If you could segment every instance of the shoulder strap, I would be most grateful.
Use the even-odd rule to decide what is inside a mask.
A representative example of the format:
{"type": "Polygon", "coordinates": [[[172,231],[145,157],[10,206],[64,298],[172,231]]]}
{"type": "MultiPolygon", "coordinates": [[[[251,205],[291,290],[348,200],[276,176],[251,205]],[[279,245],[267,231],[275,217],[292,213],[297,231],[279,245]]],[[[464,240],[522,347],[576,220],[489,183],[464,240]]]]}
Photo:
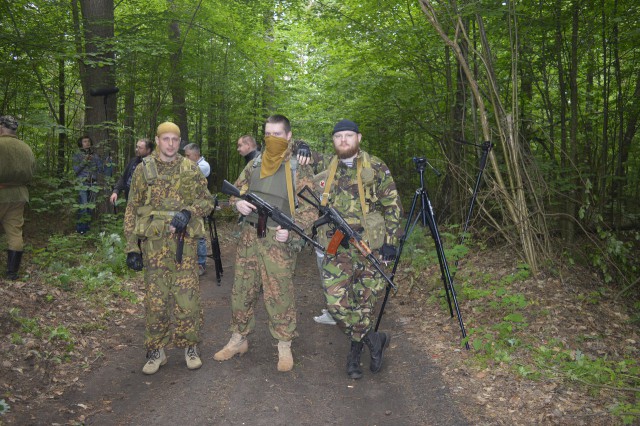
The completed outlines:
{"type": "Polygon", "coordinates": [[[330,189],[334,179],[338,164],[338,159],[337,155],[334,155],[331,160],[328,169],[329,173],[322,196],[321,203],[322,206],[326,206],[328,202],[330,189]]]}
{"type": "MultiPolygon", "coordinates": [[[[368,231],[366,223],[366,216],[367,212],[365,200],[364,189],[361,176],[363,168],[369,168],[371,167],[369,154],[363,151],[359,159],[356,158],[356,170],[359,198],[362,211],[362,225],[365,230],[365,237],[368,241],[368,231]]],[[[336,173],[339,160],[337,156],[334,155],[329,165],[329,173],[323,194],[322,193],[321,205],[326,206],[328,202],[330,189],[336,173]]]]}
{"type": "Polygon", "coordinates": [[[147,184],[147,192],[146,196],[145,205],[149,205],[151,200],[151,187],[157,179],[158,177],[157,165],[153,156],[147,156],[142,159],[143,167],[143,174],[145,181],[147,184]]]}
{"type": "Polygon", "coordinates": [[[158,176],[157,168],[155,160],[152,156],[148,156],[142,159],[143,165],[143,172],[145,180],[150,186],[154,183],[158,176]]]}

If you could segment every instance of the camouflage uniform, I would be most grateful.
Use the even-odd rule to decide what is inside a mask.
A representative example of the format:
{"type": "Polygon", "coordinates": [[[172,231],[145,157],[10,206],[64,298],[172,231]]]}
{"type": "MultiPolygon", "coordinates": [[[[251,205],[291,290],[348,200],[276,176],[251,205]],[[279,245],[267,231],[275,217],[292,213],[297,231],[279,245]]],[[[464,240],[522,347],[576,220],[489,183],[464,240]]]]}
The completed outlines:
{"type": "MultiPolygon", "coordinates": [[[[385,243],[396,246],[402,232],[400,224],[402,209],[394,181],[387,166],[378,158],[360,150],[351,168],[339,161],[329,195],[328,205],[334,207],[344,218],[349,225],[363,236],[374,253],[385,243]],[[365,208],[368,209],[364,222],[356,174],[358,162],[363,162],[362,182],[364,188],[365,208]]],[[[373,315],[378,294],[385,286],[386,282],[369,262],[352,245],[347,249],[340,246],[335,256],[326,253],[323,264],[324,291],[328,310],[343,331],[354,341],[359,342],[372,327],[374,320],[373,315]]],[[[315,176],[315,191],[323,193],[330,172],[327,170],[315,176]]],[[[319,228],[319,240],[324,246],[333,234],[327,225],[319,228]]]]}
{"type": "Polygon", "coordinates": [[[161,348],[169,344],[171,315],[172,311],[175,323],[175,343],[179,348],[198,344],[201,321],[200,294],[196,251],[198,238],[205,236],[203,218],[213,210],[213,199],[207,188],[207,182],[197,165],[179,155],[172,162],[163,162],[154,152],[134,171],[124,221],[124,228],[127,241],[126,252],[139,252],[138,238],[142,239],[142,249],[145,274],[146,296],[145,300],[146,316],[145,345],[148,351],[161,348]],[[190,210],[191,216],[184,241],[183,259],[179,265],[175,260],[177,238],[168,231],[173,214],[183,209],[190,210]],[[152,163],[157,167],[157,178],[153,177],[152,163]]]}
{"type": "MultiPolygon", "coordinates": [[[[269,319],[269,329],[272,336],[281,341],[291,341],[296,335],[296,319],[295,300],[292,279],[298,253],[302,244],[300,237],[290,231],[288,243],[278,242],[274,239],[276,224],[269,221],[266,238],[257,238],[257,233],[252,222],[253,218],[249,216],[242,222],[237,249],[234,282],[232,293],[232,318],[230,330],[245,336],[252,332],[255,327],[255,308],[259,291],[262,286],[265,306],[269,319]]],[[[260,156],[249,162],[234,184],[243,193],[252,192],[252,176],[256,170],[259,177],[260,156]]],[[[300,202],[296,211],[295,220],[303,228],[308,227],[317,216],[317,211],[306,203],[300,202]]],[[[295,177],[294,194],[306,185],[312,186],[313,169],[309,166],[297,166],[295,177]]],[[[280,167],[279,172],[285,167],[286,156],[280,167]]],[[[235,205],[237,198],[229,201],[235,205]]],[[[289,213],[288,207],[282,212],[289,213]]],[[[281,185],[287,187],[283,179],[281,185]]]]}

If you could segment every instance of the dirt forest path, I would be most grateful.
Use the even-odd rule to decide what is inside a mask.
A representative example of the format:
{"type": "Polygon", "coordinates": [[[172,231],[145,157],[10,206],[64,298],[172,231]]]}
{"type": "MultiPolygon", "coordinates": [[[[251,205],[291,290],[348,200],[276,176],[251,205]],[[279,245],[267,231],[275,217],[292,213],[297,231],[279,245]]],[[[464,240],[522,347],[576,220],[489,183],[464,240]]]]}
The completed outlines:
{"type": "Polygon", "coordinates": [[[392,338],[382,371],[374,376],[368,369],[368,350],[363,353],[365,376],[359,380],[350,380],[344,371],[349,343],[337,327],[316,324],[313,320],[323,306],[314,255],[307,249],[300,255],[295,275],[299,336],[292,345],[295,364],[293,372],[277,373],[277,347],[267,328],[264,307],[259,305],[256,330],[251,336],[248,354],[222,363],[213,360],[213,354],[225,344],[229,336],[230,297],[233,274],[233,247],[224,247],[224,275],[221,286],[216,286],[214,270],[210,267],[201,284],[205,319],[200,348],[204,366],[196,371],[186,370],[183,351],[175,348],[168,349],[169,362],[151,377],[140,373],[144,362],[142,310],[135,323],[123,330],[119,345],[111,348],[104,354],[104,364],[81,380],[82,386],[24,416],[16,424],[77,424],[79,416],[86,425],[440,425],[468,425],[441,379],[441,373],[418,348],[412,346],[391,309],[382,324],[381,330],[391,332],[392,338]]]}

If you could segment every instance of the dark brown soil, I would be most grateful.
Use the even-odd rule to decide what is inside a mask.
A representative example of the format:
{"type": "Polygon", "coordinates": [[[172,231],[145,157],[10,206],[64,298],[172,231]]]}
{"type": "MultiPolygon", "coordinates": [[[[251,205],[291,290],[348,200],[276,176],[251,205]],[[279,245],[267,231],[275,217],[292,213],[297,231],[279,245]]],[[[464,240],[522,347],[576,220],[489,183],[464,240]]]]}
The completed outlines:
{"type": "MultiPolygon", "coordinates": [[[[234,245],[230,226],[220,226],[225,272],[221,287],[216,285],[212,265],[201,281],[205,319],[201,349],[204,365],[199,371],[187,371],[180,349],[168,349],[169,361],[155,376],[143,376],[143,306],[115,298],[99,306],[39,280],[35,273],[28,282],[0,282],[0,397],[10,405],[10,411],[0,418],[0,424],[111,424],[144,425],[204,424],[255,425],[331,424],[386,425],[505,425],[519,424],[606,425],[622,423],[608,409],[621,398],[619,393],[605,387],[596,388],[558,377],[532,380],[516,374],[514,366],[533,362],[527,351],[517,351],[505,362],[480,362],[460,345],[460,330],[456,318],[451,318],[442,303],[433,302],[440,285],[436,265],[412,277],[401,270],[396,278],[401,291],[391,297],[380,329],[393,336],[381,373],[370,374],[365,351],[363,380],[349,380],[344,371],[349,342],[336,327],[316,324],[312,319],[323,306],[314,255],[307,249],[300,255],[296,274],[299,338],[293,342],[294,371],[278,374],[276,342],[269,334],[263,309],[259,310],[256,331],[251,335],[249,353],[219,364],[211,356],[227,342],[234,245]],[[38,319],[39,325],[64,325],[71,333],[76,344],[70,352],[66,341],[22,333],[22,340],[15,337],[21,326],[10,312],[19,308],[22,317],[38,319]]],[[[579,270],[566,270],[562,278],[541,275],[512,283],[513,289],[525,295],[535,309],[527,309],[530,339],[547,342],[554,339],[589,355],[638,358],[638,327],[630,322],[625,305],[605,295],[595,302],[587,297],[599,285],[596,277],[579,270]]],[[[518,262],[507,248],[471,255],[460,264],[459,282],[486,274],[499,277],[515,273],[518,262]]],[[[481,301],[462,300],[460,307],[467,330],[501,320],[481,301]]],[[[141,277],[125,284],[142,298],[141,277]]]]}

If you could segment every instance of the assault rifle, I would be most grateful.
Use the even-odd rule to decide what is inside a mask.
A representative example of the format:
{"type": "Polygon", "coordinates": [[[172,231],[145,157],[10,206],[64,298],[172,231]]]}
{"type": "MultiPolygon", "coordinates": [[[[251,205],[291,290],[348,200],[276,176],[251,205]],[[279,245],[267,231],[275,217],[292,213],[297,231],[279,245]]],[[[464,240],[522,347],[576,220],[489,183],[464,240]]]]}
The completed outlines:
{"type": "Polygon", "coordinates": [[[216,277],[217,282],[219,287],[221,284],[221,278],[223,274],[223,271],[219,241],[215,219],[214,215],[215,211],[218,206],[218,201],[217,196],[214,199],[214,208],[208,217],[208,221],[210,238],[212,250],[212,255],[210,256],[214,261],[216,277]]]}
{"type": "Polygon", "coordinates": [[[357,248],[360,252],[374,267],[378,271],[392,289],[397,289],[391,278],[384,272],[380,263],[374,255],[359,233],[352,229],[349,225],[335,208],[328,206],[323,206],[317,195],[306,185],[297,195],[320,211],[320,218],[315,221],[313,225],[314,233],[316,228],[325,224],[329,224],[334,230],[333,236],[326,249],[328,254],[335,255],[339,246],[341,245],[346,248],[350,244],[357,248]],[[312,200],[304,194],[307,193],[314,199],[312,200]]]}
{"type": "Polygon", "coordinates": [[[248,192],[242,195],[238,189],[228,181],[224,180],[222,185],[221,192],[225,194],[243,199],[256,206],[259,218],[258,219],[257,232],[258,238],[264,238],[266,235],[266,226],[267,218],[269,218],[279,225],[284,229],[295,232],[297,234],[307,242],[320,250],[324,250],[323,246],[305,234],[303,229],[296,224],[293,219],[285,215],[279,208],[272,206],[255,194],[248,192]]]}

